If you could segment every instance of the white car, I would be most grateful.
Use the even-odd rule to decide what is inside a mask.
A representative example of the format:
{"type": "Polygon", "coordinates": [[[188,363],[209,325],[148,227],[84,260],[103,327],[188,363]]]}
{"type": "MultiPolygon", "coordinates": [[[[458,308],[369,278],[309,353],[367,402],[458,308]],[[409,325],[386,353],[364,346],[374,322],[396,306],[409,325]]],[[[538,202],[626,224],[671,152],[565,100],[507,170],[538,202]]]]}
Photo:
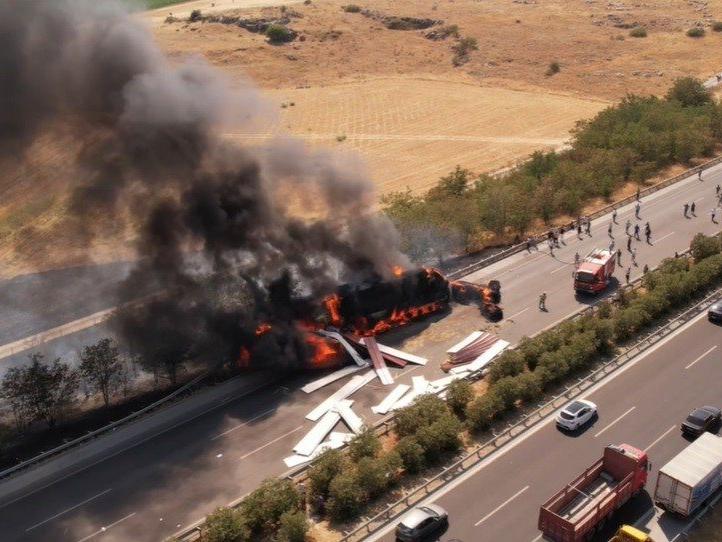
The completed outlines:
{"type": "Polygon", "coordinates": [[[597,412],[597,406],[593,402],[586,400],[575,400],[561,410],[556,417],[556,423],[558,427],[568,430],[573,431],[581,427],[589,421],[597,412]]]}

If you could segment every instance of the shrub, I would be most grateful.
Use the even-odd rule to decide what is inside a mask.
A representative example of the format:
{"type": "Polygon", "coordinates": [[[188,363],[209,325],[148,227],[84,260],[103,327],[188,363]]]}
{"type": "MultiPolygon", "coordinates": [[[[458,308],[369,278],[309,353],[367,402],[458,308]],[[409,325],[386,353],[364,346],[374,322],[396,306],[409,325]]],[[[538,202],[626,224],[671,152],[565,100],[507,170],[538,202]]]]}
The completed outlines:
{"type": "Polygon", "coordinates": [[[352,439],[349,445],[349,455],[355,462],[365,457],[375,457],[381,449],[381,444],[377,436],[372,429],[368,428],[352,439]]]}
{"type": "Polygon", "coordinates": [[[404,468],[408,473],[413,474],[420,472],[425,466],[424,448],[420,445],[415,437],[408,436],[401,439],[396,445],[395,450],[400,457],[404,468]]]}
{"type": "Polygon", "coordinates": [[[241,503],[241,509],[248,522],[249,528],[255,532],[274,528],[278,523],[281,517],[285,512],[298,510],[301,504],[301,498],[294,484],[290,480],[274,479],[268,479],[263,482],[260,487],[247,496],[241,503]]]}
{"type": "Polygon", "coordinates": [[[327,496],[330,484],[334,477],[338,475],[344,468],[344,459],[342,453],[338,450],[328,450],[320,455],[313,463],[308,473],[310,484],[310,491],[313,496],[327,496]]]}
{"type": "Polygon", "coordinates": [[[504,409],[509,409],[513,407],[515,403],[519,398],[519,390],[515,377],[504,377],[495,383],[493,386],[494,393],[498,396],[504,409]]]}
{"type": "Polygon", "coordinates": [[[467,423],[470,429],[477,431],[481,431],[489,428],[493,420],[500,414],[503,409],[503,404],[497,395],[492,391],[487,391],[487,393],[477,398],[468,405],[466,414],[467,418],[467,423]]]}
{"type": "Polygon", "coordinates": [[[395,425],[396,433],[400,436],[414,435],[423,427],[430,425],[442,417],[450,413],[449,408],[445,402],[434,394],[426,394],[421,396],[411,405],[400,410],[395,417],[395,425]]]}
{"type": "Polygon", "coordinates": [[[716,22],[713,22],[711,27],[713,31],[717,32],[721,32],[722,30],[722,22],[718,21],[714,21],[716,22]]]}
{"type": "Polygon", "coordinates": [[[361,511],[365,501],[365,495],[355,470],[347,469],[336,476],[331,482],[329,488],[329,499],[327,504],[327,508],[330,518],[335,521],[343,521],[354,518],[361,511]]]}
{"type": "Polygon", "coordinates": [[[431,424],[423,427],[419,430],[416,436],[417,440],[424,450],[424,455],[427,462],[432,463],[438,461],[444,452],[450,452],[458,450],[461,445],[461,441],[459,435],[463,427],[458,418],[449,412],[431,424]]]}
{"type": "Polygon", "coordinates": [[[493,383],[506,376],[514,376],[522,372],[525,366],[524,356],[515,350],[507,350],[500,356],[498,360],[493,363],[490,368],[488,377],[489,381],[493,383]]]}
{"type": "Polygon", "coordinates": [[[244,517],[238,510],[223,507],[217,509],[212,513],[206,517],[206,520],[201,529],[201,538],[202,542],[251,542],[251,532],[244,517]]]}
{"type": "Polygon", "coordinates": [[[202,14],[201,10],[197,9],[195,9],[191,11],[189,18],[188,17],[189,22],[196,22],[202,19],[202,14]]]}
{"type": "Polygon", "coordinates": [[[285,43],[293,40],[295,36],[293,32],[283,25],[279,24],[271,24],[266,28],[265,34],[268,39],[270,43],[275,44],[285,43]]]}
{"type": "Polygon", "coordinates": [[[385,490],[389,483],[389,478],[387,470],[387,465],[384,459],[379,459],[371,457],[363,457],[358,461],[357,470],[358,482],[366,494],[368,498],[373,498],[381,494],[385,490]]]}
{"type": "Polygon", "coordinates": [[[465,412],[467,405],[474,395],[474,392],[471,383],[466,380],[460,379],[452,382],[448,387],[446,391],[446,400],[448,405],[457,416],[462,416],[465,412]]]}
{"type": "Polygon", "coordinates": [[[476,39],[472,37],[465,37],[459,39],[452,47],[452,51],[455,53],[452,61],[454,66],[459,66],[467,62],[469,59],[471,52],[478,50],[478,43],[476,39]]]}
{"type": "Polygon", "coordinates": [[[707,236],[701,233],[697,233],[694,237],[690,245],[690,251],[695,261],[698,262],[710,256],[720,253],[720,238],[717,236],[707,236]]]}
{"type": "Polygon", "coordinates": [[[560,72],[561,67],[559,62],[557,61],[552,61],[549,65],[547,70],[546,73],[547,76],[552,76],[560,72]]]}
{"type": "Polygon", "coordinates": [[[304,542],[310,526],[305,514],[301,511],[288,511],[281,516],[279,529],[277,535],[277,539],[281,542],[304,542]]]}
{"type": "Polygon", "coordinates": [[[543,387],[538,374],[527,372],[521,374],[516,377],[516,381],[518,396],[524,403],[529,404],[539,400],[543,393],[543,387]]]}
{"type": "Polygon", "coordinates": [[[689,29],[686,33],[687,37],[698,38],[703,37],[705,34],[705,30],[701,27],[694,27],[689,29]]]}
{"type": "Polygon", "coordinates": [[[619,342],[626,341],[651,321],[649,314],[636,305],[631,305],[618,313],[614,319],[614,329],[616,340],[619,342]]]}
{"type": "Polygon", "coordinates": [[[342,7],[343,11],[350,13],[358,13],[361,11],[361,7],[355,4],[350,4],[342,7]]]}
{"type": "Polygon", "coordinates": [[[647,32],[645,28],[643,27],[636,27],[632,29],[631,29],[629,33],[630,36],[633,37],[638,38],[642,38],[647,37],[647,32]]]}
{"type": "Polygon", "coordinates": [[[710,92],[704,86],[701,80],[693,77],[683,77],[675,80],[672,86],[666,96],[668,100],[676,100],[684,107],[703,105],[712,101],[710,92]]]}

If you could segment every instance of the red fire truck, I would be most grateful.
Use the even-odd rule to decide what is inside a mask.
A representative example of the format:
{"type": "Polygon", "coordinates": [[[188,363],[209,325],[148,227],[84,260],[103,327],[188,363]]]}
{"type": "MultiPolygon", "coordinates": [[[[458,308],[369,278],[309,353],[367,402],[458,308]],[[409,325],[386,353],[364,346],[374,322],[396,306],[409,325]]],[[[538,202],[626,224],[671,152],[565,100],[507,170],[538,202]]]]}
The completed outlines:
{"type": "Polygon", "coordinates": [[[584,259],[574,273],[574,287],[577,292],[596,294],[606,289],[609,284],[615,268],[615,260],[614,253],[605,249],[595,249],[588,255],[584,259]]]}

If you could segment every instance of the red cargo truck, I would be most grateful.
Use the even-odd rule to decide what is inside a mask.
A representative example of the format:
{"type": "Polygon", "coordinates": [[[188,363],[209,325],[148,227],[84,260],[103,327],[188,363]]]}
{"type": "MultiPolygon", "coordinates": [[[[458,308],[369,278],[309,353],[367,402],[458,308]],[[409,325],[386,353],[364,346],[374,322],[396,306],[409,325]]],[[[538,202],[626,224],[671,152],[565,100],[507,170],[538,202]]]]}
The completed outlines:
{"type": "Polygon", "coordinates": [[[578,542],[590,539],[614,512],[636,494],[643,489],[647,481],[648,461],[646,453],[627,444],[605,446],[602,458],[595,463],[541,506],[538,525],[545,538],[557,542],[578,542]]]}
{"type": "Polygon", "coordinates": [[[574,273],[574,287],[577,292],[596,294],[606,289],[610,282],[615,268],[615,260],[614,253],[605,249],[595,249],[588,255],[584,259],[574,273]]]}

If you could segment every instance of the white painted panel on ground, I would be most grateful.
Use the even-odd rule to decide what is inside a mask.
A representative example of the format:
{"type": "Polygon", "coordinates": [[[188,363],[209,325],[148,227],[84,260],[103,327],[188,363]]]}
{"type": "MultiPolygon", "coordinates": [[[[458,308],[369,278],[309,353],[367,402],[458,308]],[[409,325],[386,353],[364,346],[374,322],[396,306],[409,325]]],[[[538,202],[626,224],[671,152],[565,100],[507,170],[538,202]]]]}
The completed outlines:
{"type": "Polygon", "coordinates": [[[377,377],[375,371],[370,371],[363,375],[359,375],[355,376],[351,379],[342,387],[320,404],[305,417],[312,421],[317,421],[327,412],[332,408],[335,403],[346,398],[354,393],[359,389],[377,377]]]}
{"type": "MultiPolygon", "coordinates": [[[[414,364],[423,365],[427,365],[428,359],[418,356],[399,350],[387,346],[377,342],[380,352],[394,356],[414,364]]],[[[363,339],[360,340],[363,342],[363,339]]]]}
{"type": "Polygon", "coordinates": [[[422,376],[413,376],[412,379],[412,386],[414,391],[418,394],[422,394],[426,392],[428,388],[429,382],[422,376]]]}
{"type": "Polygon", "coordinates": [[[319,330],[318,333],[328,337],[333,338],[339,342],[346,350],[358,366],[363,366],[367,364],[353,347],[340,333],[323,330],[319,330]]]}
{"type": "Polygon", "coordinates": [[[337,449],[343,447],[345,443],[340,440],[330,440],[319,445],[309,456],[295,455],[284,458],[284,462],[288,468],[293,468],[302,464],[312,461],[322,453],[330,449],[337,449]]]}
{"type": "Polygon", "coordinates": [[[368,365],[361,366],[355,365],[350,365],[311,382],[310,382],[300,389],[306,393],[311,393],[321,388],[346,376],[362,370],[368,367],[368,365]]]}
{"type": "Polygon", "coordinates": [[[480,331],[475,331],[453,346],[447,350],[447,354],[453,354],[457,353],[480,337],[484,334],[480,331]]]}
{"type": "Polygon", "coordinates": [[[386,414],[391,408],[410,388],[410,386],[405,384],[400,384],[395,388],[377,405],[371,408],[374,413],[379,414],[386,414]]]}
{"type": "Polygon", "coordinates": [[[341,401],[335,405],[333,410],[338,413],[349,428],[356,434],[362,432],[364,424],[362,419],[351,409],[351,402],[347,401],[341,401]]]}
{"type": "Polygon", "coordinates": [[[329,442],[338,442],[347,443],[353,439],[356,435],[354,433],[340,432],[331,432],[329,436],[329,442]]]}
{"type": "Polygon", "coordinates": [[[490,348],[469,364],[462,367],[456,367],[449,372],[457,374],[463,371],[476,371],[482,369],[492,361],[494,357],[501,353],[505,349],[509,346],[508,341],[500,340],[493,344],[490,348]]]}
{"type": "Polygon", "coordinates": [[[317,424],[313,427],[293,449],[297,454],[302,455],[309,456],[331,431],[341,418],[339,412],[331,411],[324,414],[317,424]]]}

